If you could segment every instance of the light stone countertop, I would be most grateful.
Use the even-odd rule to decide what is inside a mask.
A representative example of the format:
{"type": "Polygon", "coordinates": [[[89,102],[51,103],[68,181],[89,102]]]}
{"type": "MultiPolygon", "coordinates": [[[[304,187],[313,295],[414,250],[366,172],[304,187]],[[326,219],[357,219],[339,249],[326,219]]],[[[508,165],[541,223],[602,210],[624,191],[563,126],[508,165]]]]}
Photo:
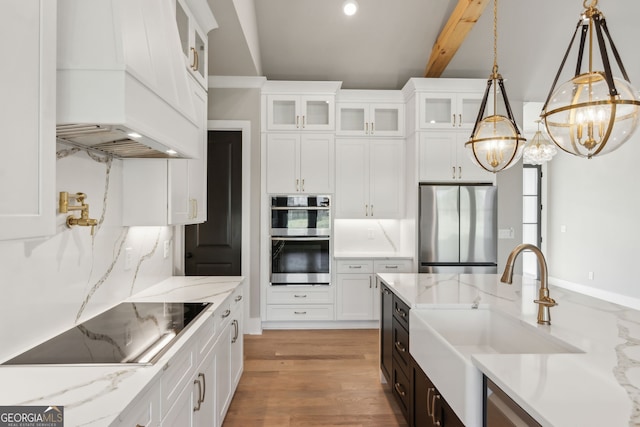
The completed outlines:
{"type": "MultiPolygon", "coordinates": [[[[197,330],[209,317],[204,315],[198,318],[155,364],[148,366],[130,365],[28,366],[0,366],[0,405],[27,405],[46,406],[53,405],[64,406],[64,414],[65,426],[105,426],[111,424],[139,394],[147,390],[155,379],[161,375],[164,365],[197,330]]],[[[126,301],[135,302],[208,302],[213,303],[206,312],[212,312],[225,301],[245,279],[241,277],[207,276],[196,276],[180,277],[176,276],[167,279],[131,297],[126,301]]]]}
{"type": "Polygon", "coordinates": [[[509,314],[583,351],[575,354],[477,354],[471,356],[472,363],[539,422],[544,426],[569,427],[640,425],[640,315],[639,311],[552,286],[549,293],[558,303],[551,311],[551,326],[537,325],[537,306],[533,301],[537,296],[537,281],[529,278],[514,276],[513,285],[499,283],[499,275],[463,274],[377,274],[410,307],[420,309],[454,308],[479,302],[480,307],[489,307],[509,314]]]}
{"type": "Polygon", "coordinates": [[[335,252],[333,257],[337,260],[344,259],[344,260],[355,259],[394,260],[405,259],[412,260],[414,256],[408,255],[404,255],[400,253],[396,252],[382,252],[351,251],[347,252],[335,252]]]}

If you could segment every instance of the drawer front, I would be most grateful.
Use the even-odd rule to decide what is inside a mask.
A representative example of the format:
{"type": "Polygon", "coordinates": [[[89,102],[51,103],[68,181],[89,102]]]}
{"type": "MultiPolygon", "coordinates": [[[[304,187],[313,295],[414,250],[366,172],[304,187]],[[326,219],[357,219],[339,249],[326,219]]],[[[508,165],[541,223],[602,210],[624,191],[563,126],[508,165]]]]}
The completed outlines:
{"type": "Polygon", "coordinates": [[[409,352],[409,333],[405,328],[396,321],[394,321],[392,326],[393,332],[392,331],[393,343],[393,356],[396,361],[400,362],[402,368],[407,376],[411,369],[411,358],[409,352]]]}
{"type": "Polygon", "coordinates": [[[166,364],[161,379],[161,409],[163,418],[176,401],[178,397],[187,384],[191,381],[196,368],[195,363],[195,346],[188,344],[166,364]]]}
{"type": "Polygon", "coordinates": [[[334,305],[267,305],[267,321],[289,321],[312,320],[334,320],[334,305]]]}
{"type": "Polygon", "coordinates": [[[209,315],[205,322],[198,330],[195,337],[196,341],[196,351],[197,359],[196,363],[199,364],[203,361],[205,357],[212,348],[217,338],[218,329],[216,329],[216,322],[213,315],[209,315]]]}
{"type": "Polygon", "coordinates": [[[160,425],[160,384],[152,384],[152,388],[140,396],[136,397],[133,405],[128,408],[116,419],[120,426],[156,426],[160,425]]]}
{"type": "Polygon", "coordinates": [[[298,287],[286,286],[270,286],[267,291],[267,304],[328,304],[332,303],[334,299],[332,286],[302,286],[298,287]]]}
{"type": "Polygon", "coordinates": [[[411,413],[413,396],[412,398],[412,385],[409,379],[402,370],[398,368],[396,363],[393,363],[393,385],[392,383],[393,392],[407,420],[409,419],[409,414],[411,413]]]}
{"type": "Polygon", "coordinates": [[[394,294],[393,299],[393,314],[394,318],[398,320],[408,331],[409,327],[409,307],[399,298],[394,294]]]}
{"type": "Polygon", "coordinates": [[[374,273],[408,273],[412,272],[413,261],[404,259],[402,260],[374,260],[374,273]]]}
{"type": "Polygon", "coordinates": [[[361,260],[337,260],[337,273],[350,273],[369,274],[373,273],[373,260],[359,259],[361,260]]]}

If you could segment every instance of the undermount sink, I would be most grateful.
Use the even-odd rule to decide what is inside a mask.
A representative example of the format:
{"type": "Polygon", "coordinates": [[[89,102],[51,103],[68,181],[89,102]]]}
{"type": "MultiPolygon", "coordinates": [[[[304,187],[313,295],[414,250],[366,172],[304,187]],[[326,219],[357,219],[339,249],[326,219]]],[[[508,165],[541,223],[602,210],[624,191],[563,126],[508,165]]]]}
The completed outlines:
{"type": "Polygon", "coordinates": [[[472,309],[465,307],[457,309],[411,309],[410,314],[410,351],[412,355],[465,425],[482,425],[482,374],[472,363],[471,354],[536,354],[581,353],[582,351],[554,337],[532,325],[492,309],[472,309]]]}

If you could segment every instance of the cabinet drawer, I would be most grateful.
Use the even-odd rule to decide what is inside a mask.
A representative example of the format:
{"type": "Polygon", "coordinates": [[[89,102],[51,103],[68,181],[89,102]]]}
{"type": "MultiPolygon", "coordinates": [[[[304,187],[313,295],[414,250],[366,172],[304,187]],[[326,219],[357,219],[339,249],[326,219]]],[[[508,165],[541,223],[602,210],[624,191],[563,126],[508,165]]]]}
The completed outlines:
{"type": "Polygon", "coordinates": [[[411,272],[413,263],[412,260],[403,259],[401,260],[374,260],[374,273],[407,273],[411,272]]]}
{"type": "Polygon", "coordinates": [[[352,273],[369,274],[374,272],[373,267],[373,260],[361,260],[337,260],[337,273],[352,273]]]}
{"type": "Polygon", "coordinates": [[[394,318],[398,320],[400,324],[402,324],[408,331],[409,327],[409,306],[407,305],[399,298],[394,294],[393,299],[393,314],[394,318]]]}
{"type": "Polygon", "coordinates": [[[191,380],[196,367],[195,364],[195,344],[188,344],[164,366],[164,371],[161,377],[161,401],[162,419],[165,416],[185,387],[191,380]]]}
{"type": "Polygon", "coordinates": [[[407,420],[409,419],[409,414],[411,413],[413,397],[412,396],[412,383],[402,370],[398,367],[396,363],[393,363],[393,385],[392,383],[393,392],[407,420]]]}
{"type": "Polygon", "coordinates": [[[393,330],[392,334],[393,340],[393,356],[395,361],[399,362],[406,375],[408,376],[411,370],[411,357],[409,353],[409,333],[398,321],[394,321],[392,326],[393,330]]]}
{"type": "Polygon", "coordinates": [[[334,320],[334,305],[267,305],[267,320],[271,321],[275,320],[280,321],[288,321],[293,320],[297,321],[302,320],[334,320]]]}
{"type": "Polygon", "coordinates": [[[212,312],[208,317],[205,322],[198,330],[195,336],[196,346],[196,364],[200,364],[213,346],[218,336],[218,330],[216,327],[216,322],[212,312]]]}
{"type": "Polygon", "coordinates": [[[160,385],[155,382],[148,391],[136,397],[132,403],[117,419],[117,425],[126,426],[155,426],[160,425],[160,385]]]}
{"type": "Polygon", "coordinates": [[[267,304],[328,304],[333,302],[333,286],[301,286],[297,287],[293,286],[270,286],[267,291],[267,304]]]}

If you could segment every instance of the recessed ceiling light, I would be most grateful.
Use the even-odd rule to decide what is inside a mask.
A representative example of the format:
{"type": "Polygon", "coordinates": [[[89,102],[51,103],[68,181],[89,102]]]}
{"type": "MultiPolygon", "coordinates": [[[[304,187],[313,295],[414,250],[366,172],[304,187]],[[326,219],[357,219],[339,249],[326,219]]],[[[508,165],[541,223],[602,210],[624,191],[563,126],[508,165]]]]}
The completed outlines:
{"type": "Polygon", "coordinates": [[[345,15],[350,16],[354,15],[357,12],[358,8],[358,3],[354,0],[348,0],[344,2],[343,7],[343,11],[345,15]]]}

